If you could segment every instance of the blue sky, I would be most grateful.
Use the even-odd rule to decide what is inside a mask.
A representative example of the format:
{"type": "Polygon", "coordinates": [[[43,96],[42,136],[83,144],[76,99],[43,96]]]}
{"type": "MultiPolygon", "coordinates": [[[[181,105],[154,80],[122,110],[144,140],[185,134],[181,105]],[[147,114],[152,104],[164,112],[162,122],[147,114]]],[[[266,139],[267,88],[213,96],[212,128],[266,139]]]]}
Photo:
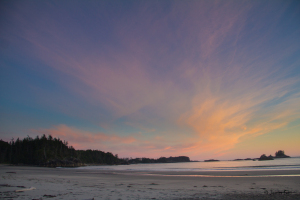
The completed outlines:
{"type": "Polygon", "coordinates": [[[1,1],[0,21],[0,136],[4,141],[13,138],[49,134],[66,140],[77,149],[98,149],[119,154],[122,157],[153,157],[187,155],[193,159],[251,157],[256,157],[263,153],[270,154],[280,149],[293,156],[299,155],[299,148],[297,144],[300,140],[299,122],[300,114],[300,3],[295,1],[34,1],[1,1]]]}

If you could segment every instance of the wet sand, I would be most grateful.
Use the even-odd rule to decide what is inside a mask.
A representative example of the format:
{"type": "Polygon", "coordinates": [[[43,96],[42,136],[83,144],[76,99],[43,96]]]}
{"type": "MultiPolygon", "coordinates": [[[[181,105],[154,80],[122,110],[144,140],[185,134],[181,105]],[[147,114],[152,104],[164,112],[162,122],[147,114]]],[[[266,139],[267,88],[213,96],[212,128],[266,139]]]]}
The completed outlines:
{"type": "Polygon", "coordinates": [[[88,170],[77,168],[69,169],[16,166],[0,165],[0,199],[76,199],[80,200],[103,199],[253,199],[300,199],[300,170],[240,171],[220,171],[214,172],[210,171],[198,172],[144,172],[88,170]],[[17,192],[15,190],[26,190],[17,192]]]}

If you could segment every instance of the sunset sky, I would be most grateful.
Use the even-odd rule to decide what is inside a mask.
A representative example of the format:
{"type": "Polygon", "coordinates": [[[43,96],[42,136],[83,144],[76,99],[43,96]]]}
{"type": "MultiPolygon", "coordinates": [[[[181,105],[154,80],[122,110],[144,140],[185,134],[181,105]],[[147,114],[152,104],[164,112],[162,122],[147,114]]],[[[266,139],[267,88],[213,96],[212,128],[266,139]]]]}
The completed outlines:
{"type": "Polygon", "coordinates": [[[84,1],[69,0],[59,1],[0,1],[0,139],[7,141],[18,138],[48,134],[67,141],[77,149],[97,149],[119,155],[119,157],[132,157],[189,156],[192,160],[258,157],[264,153],[273,155],[278,150],[284,150],[287,155],[300,157],[300,1],[278,0],[250,1],[237,0],[229,1],[181,1],[177,0],[121,1],[88,0],[84,1]]]}

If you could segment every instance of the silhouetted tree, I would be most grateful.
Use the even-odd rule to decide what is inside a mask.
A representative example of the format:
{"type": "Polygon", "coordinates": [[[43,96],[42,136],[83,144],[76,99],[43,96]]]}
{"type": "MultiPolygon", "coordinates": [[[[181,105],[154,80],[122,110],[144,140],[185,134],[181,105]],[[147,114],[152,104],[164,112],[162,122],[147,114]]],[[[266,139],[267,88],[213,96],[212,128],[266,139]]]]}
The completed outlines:
{"type": "Polygon", "coordinates": [[[277,157],[281,156],[285,156],[285,154],[283,150],[280,150],[276,152],[275,155],[277,157]]]}
{"type": "Polygon", "coordinates": [[[280,150],[275,153],[275,158],[289,158],[290,156],[285,155],[284,151],[282,150],[280,150]]]}

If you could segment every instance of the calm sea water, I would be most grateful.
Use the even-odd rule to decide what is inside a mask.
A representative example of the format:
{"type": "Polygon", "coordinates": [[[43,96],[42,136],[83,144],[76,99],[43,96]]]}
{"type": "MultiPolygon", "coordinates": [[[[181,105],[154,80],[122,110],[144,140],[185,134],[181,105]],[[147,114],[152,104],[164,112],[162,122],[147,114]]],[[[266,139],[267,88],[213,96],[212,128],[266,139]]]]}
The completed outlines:
{"type": "Polygon", "coordinates": [[[167,163],[145,164],[119,165],[109,166],[92,166],[80,167],[81,169],[102,170],[111,170],[146,171],[219,171],[223,170],[232,171],[242,171],[265,170],[300,170],[300,158],[298,157],[296,158],[290,158],[278,159],[266,161],[254,161],[250,160],[244,161],[230,161],[208,162],[196,162],[174,163],[167,163]]]}

